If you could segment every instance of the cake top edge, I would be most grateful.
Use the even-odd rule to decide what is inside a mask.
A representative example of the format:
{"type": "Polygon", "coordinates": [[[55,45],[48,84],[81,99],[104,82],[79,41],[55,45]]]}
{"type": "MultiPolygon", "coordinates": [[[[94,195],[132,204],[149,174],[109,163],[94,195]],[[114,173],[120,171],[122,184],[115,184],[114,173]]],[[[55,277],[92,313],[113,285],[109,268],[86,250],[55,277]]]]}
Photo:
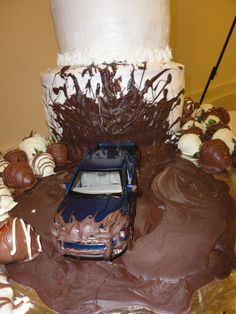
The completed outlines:
{"type": "Polygon", "coordinates": [[[51,11],[53,19],[56,36],[59,48],[59,53],[57,57],[57,62],[59,66],[68,65],[88,65],[92,63],[99,64],[105,62],[124,61],[131,62],[139,62],[143,61],[154,62],[160,60],[168,61],[172,59],[171,51],[169,47],[170,13],[170,0],[101,0],[97,1],[93,0],[51,0],[51,11]]]}

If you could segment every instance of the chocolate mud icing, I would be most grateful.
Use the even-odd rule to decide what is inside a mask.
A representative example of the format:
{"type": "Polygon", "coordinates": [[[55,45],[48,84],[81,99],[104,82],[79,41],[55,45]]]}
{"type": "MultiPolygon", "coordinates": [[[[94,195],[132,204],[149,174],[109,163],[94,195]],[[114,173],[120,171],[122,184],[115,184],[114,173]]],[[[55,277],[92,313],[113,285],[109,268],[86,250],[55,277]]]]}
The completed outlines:
{"type": "Polygon", "coordinates": [[[58,74],[65,82],[64,86],[53,88],[52,92],[56,94],[63,93],[66,99],[63,105],[54,101],[51,105],[52,109],[47,112],[53,114],[52,120],[56,122],[62,129],[62,135],[58,134],[57,128],[51,125],[50,128],[53,135],[58,139],[62,140],[68,147],[71,154],[80,152],[86,146],[93,146],[98,142],[105,141],[120,142],[128,139],[133,142],[140,143],[147,143],[164,142],[171,137],[171,128],[177,123],[179,123],[180,117],[170,124],[168,121],[169,114],[173,111],[175,107],[180,106],[181,101],[184,91],[180,91],[178,95],[171,99],[167,98],[168,88],[171,88],[172,80],[171,69],[165,69],[156,75],[151,79],[147,79],[143,85],[142,81],[147,68],[145,63],[137,69],[144,72],[140,82],[135,82],[135,66],[132,70],[126,88],[126,94],[121,89],[120,82],[121,78],[115,79],[118,64],[110,64],[102,67],[98,66],[92,66],[88,67],[83,71],[82,76],[87,83],[85,88],[80,87],[75,75],[72,74],[69,66],[64,66],[58,74]],[[73,81],[75,92],[71,97],[68,96],[66,82],[69,78],[73,81]],[[91,78],[95,73],[99,73],[101,80],[93,90],[91,83],[91,78]],[[155,97],[150,101],[147,96],[147,92],[151,90],[155,97]],[[164,85],[158,94],[156,91],[160,83],[164,85]],[[167,79],[162,78],[167,72],[167,79]],[[143,88],[139,88],[142,84],[143,88]]]}
{"type": "MultiPolygon", "coordinates": [[[[57,225],[61,226],[59,233],[57,230],[56,223],[52,228],[52,232],[56,237],[58,241],[60,241],[72,243],[77,242],[81,243],[85,243],[89,242],[89,238],[92,234],[96,241],[100,242],[105,244],[106,248],[104,255],[104,259],[109,260],[112,253],[112,236],[119,233],[121,227],[128,224],[127,215],[123,215],[120,211],[116,210],[108,215],[100,221],[96,221],[96,216],[89,215],[81,221],[77,221],[73,215],[69,222],[66,225],[60,213],[56,213],[55,220],[57,221],[57,225]],[[101,224],[102,226],[102,232],[101,229],[101,224]]],[[[71,255],[78,256],[83,256],[87,254],[96,256],[98,254],[96,250],[93,251],[89,250],[88,251],[84,250],[82,252],[78,250],[73,250],[71,255]]],[[[127,241],[124,241],[116,248],[122,252],[126,249],[127,241]]],[[[58,243],[58,250],[67,255],[68,249],[64,251],[58,243]]]]}
{"type": "Polygon", "coordinates": [[[172,149],[163,145],[159,147],[150,147],[143,150],[140,178],[140,194],[138,198],[135,225],[135,239],[133,248],[111,262],[78,260],[61,256],[54,245],[50,229],[50,222],[56,209],[64,194],[62,183],[67,182],[71,171],[64,171],[52,176],[40,180],[33,190],[27,192],[18,199],[19,203],[12,211],[12,215],[20,215],[29,223],[35,226],[37,232],[41,235],[43,251],[36,259],[29,263],[19,263],[8,265],[7,269],[11,277],[16,281],[36,289],[42,300],[51,308],[61,313],[76,313],[91,314],[97,311],[136,306],[147,307],[155,312],[162,311],[169,313],[183,313],[189,306],[192,293],[201,286],[215,278],[221,278],[227,276],[232,268],[232,263],[236,261],[233,251],[236,226],[235,219],[234,202],[228,193],[228,187],[222,182],[216,180],[189,162],[174,157],[172,149]]]}
{"type": "Polygon", "coordinates": [[[132,251],[127,252],[123,259],[129,271],[136,276],[141,276],[147,279],[156,279],[161,278],[166,280],[177,281],[192,275],[201,274],[209,275],[215,278],[222,278],[230,274],[235,257],[233,253],[234,245],[234,237],[232,232],[231,238],[227,244],[221,243],[222,237],[230,224],[231,217],[234,212],[234,201],[230,196],[228,187],[225,183],[215,180],[212,176],[205,173],[198,168],[193,166],[191,162],[179,159],[176,163],[171,163],[165,170],[155,177],[152,183],[152,190],[155,196],[159,200],[163,203],[162,207],[163,213],[162,219],[153,232],[139,239],[134,247],[132,251]]]}

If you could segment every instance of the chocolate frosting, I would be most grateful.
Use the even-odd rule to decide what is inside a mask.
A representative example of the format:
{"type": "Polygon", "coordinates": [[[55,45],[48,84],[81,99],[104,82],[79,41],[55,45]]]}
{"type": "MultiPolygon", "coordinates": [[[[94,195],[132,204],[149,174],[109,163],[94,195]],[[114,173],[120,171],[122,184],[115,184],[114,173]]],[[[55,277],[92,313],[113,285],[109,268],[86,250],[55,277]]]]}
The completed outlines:
{"type": "Polygon", "coordinates": [[[124,94],[120,87],[119,79],[114,79],[117,69],[118,64],[111,64],[104,66],[93,66],[88,67],[83,71],[82,76],[88,76],[87,83],[85,89],[80,87],[75,75],[72,74],[69,66],[63,67],[58,75],[66,81],[69,79],[73,81],[75,92],[71,97],[68,97],[66,84],[57,88],[53,88],[53,92],[57,95],[62,92],[67,100],[62,104],[53,102],[48,113],[53,115],[52,120],[56,122],[62,130],[62,134],[59,134],[56,127],[50,125],[51,131],[55,138],[60,139],[67,145],[71,154],[78,154],[88,146],[92,147],[99,142],[118,142],[127,140],[139,143],[147,143],[164,142],[171,137],[171,128],[180,121],[180,116],[170,124],[168,121],[168,117],[175,107],[180,106],[184,91],[182,89],[177,96],[168,100],[168,88],[171,88],[172,80],[171,69],[165,69],[156,75],[152,79],[148,79],[142,84],[143,76],[146,70],[146,62],[137,69],[144,72],[140,82],[135,82],[135,68],[134,66],[127,84],[127,93],[124,94]],[[95,73],[99,73],[102,84],[98,83],[94,91],[90,82],[92,77],[95,73]],[[151,102],[147,100],[147,94],[148,90],[152,90],[152,94],[157,96],[155,96],[151,102]],[[162,90],[156,95],[156,90],[159,84],[163,79],[163,85],[162,90]],[[167,74],[167,80],[162,77],[167,74]],[[94,95],[90,98],[86,95],[94,95]],[[143,89],[138,87],[143,85],[143,89]]]}
{"type": "Polygon", "coordinates": [[[7,269],[11,277],[18,282],[34,288],[45,303],[51,308],[61,313],[77,313],[90,314],[100,310],[109,311],[123,307],[129,307],[131,313],[135,305],[152,310],[156,312],[161,311],[168,313],[182,313],[188,309],[193,291],[215,278],[222,278],[229,274],[236,259],[234,253],[234,240],[236,229],[234,202],[229,195],[229,190],[226,184],[213,178],[189,162],[174,157],[172,147],[163,145],[161,147],[153,146],[142,148],[142,158],[139,187],[141,191],[138,197],[134,231],[135,239],[132,246],[121,257],[115,258],[112,262],[79,260],[73,258],[61,256],[54,243],[50,228],[51,221],[65,191],[61,184],[68,181],[71,171],[60,172],[56,175],[42,179],[33,190],[27,192],[19,198],[19,204],[11,211],[12,215],[19,215],[31,223],[41,235],[43,251],[38,258],[29,263],[7,265],[7,269]],[[35,214],[30,213],[32,208],[36,209],[35,214]]]}
{"type": "MultiPolygon", "coordinates": [[[[110,257],[115,254],[112,251],[112,240],[115,235],[118,234],[122,226],[128,227],[128,221],[127,215],[122,215],[118,209],[108,215],[102,220],[98,222],[96,221],[95,216],[90,215],[81,221],[77,221],[73,214],[69,222],[65,224],[65,223],[60,213],[55,214],[56,223],[61,226],[60,231],[58,231],[54,224],[52,227],[52,232],[56,237],[58,241],[60,241],[72,243],[77,242],[86,244],[89,242],[89,238],[92,234],[94,238],[94,241],[105,244],[106,248],[104,254],[104,258],[110,260],[110,257]],[[102,232],[100,227],[102,224],[102,232]]],[[[89,250],[87,253],[84,249],[83,252],[71,249],[72,251],[72,255],[80,257],[81,255],[83,256],[87,254],[96,256],[99,253],[95,250],[89,250]]],[[[122,241],[116,248],[117,254],[124,251],[127,245],[127,241],[122,241]]],[[[69,250],[65,251],[58,244],[58,248],[61,253],[67,254],[69,250]]]]}
{"type": "Polygon", "coordinates": [[[212,176],[205,173],[191,163],[190,161],[180,159],[175,163],[170,164],[162,173],[155,177],[152,183],[152,187],[155,197],[164,204],[160,208],[164,211],[161,221],[151,233],[139,239],[133,249],[125,255],[123,259],[129,271],[136,276],[141,276],[147,279],[152,279],[161,278],[166,280],[175,281],[202,273],[209,274],[217,278],[222,278],[230,273],[234,259],[233,248],[234,238],[231,239],[232,243],[231,251],[225,244],[219,245],[221,238],[228,229],[232,215],[234,212],[234,201],[230,196],[228,187],[225,183],[215,180],[212,176]],[[217,267],[209,264],[209,257],[211,262],[214,255],[214,263],[217,263],[217,267]],[[224,255],[224,262],[221,258],[220,254],[224,255]],[[217,272],[213,272],[214,267],[217,268],[217,272]],[[145,254],[141,255],[144,250],[145,254]]]}

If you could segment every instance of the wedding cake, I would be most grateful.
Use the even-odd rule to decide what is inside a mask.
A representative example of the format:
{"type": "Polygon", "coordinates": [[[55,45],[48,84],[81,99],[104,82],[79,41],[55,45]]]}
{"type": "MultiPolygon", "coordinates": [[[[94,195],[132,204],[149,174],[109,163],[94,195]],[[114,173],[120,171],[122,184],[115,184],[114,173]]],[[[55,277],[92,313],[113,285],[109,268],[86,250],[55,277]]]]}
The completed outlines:
{"type": "MultiPolygon", "coordinates": [[[[5,267],[11,279],[28,287],[35,289],[42,301],[52,310],[62,314],[121,313],[167,313],[172,314],[187,313],[194,292],[211,281],[228,277],[236,263],[236,257],[234,252],[236,223],[235,203],[229,192],[227,184],[206,173],[189,161],[181,158],[174,141],[182,118],[182,138],[178,147],[182,154],[199,152],[201,144],[200,138],[204,138],[198,117],[202,117],[205,126],[216,115],[225,117],[221,125],[227,124],[228,117],[223,110],[207,112],[191,101],[184,100],[184,67],[171,61],[171,51],[169,45],[170,13],[170,0],[51,0],[52,15],[60,51],[57,58],[58,67],[41,74],[42,96],[48,125],[51,133],[65,148],[48,147],[40,136],[35,134],[23,141],[20,146],[25,152],[24,156],[17,151],[17,160],[26,157],[31,165],[21,165],[21,176],[14,175],[17,162],[6,166],[6,160],[1,164],[4,180],[10,183],[15,179],[19,190],[25,192],[17,199],[18,203],[12,210],[13,200],[8,198],[9,205],[2,214],[11,209],[11,219],[0,228],[3,240],[7,227],[16,225],[16,216],[34,226],[41,239],[42,248],[37,246],[38,257],[27,263],[11,263],[5,267]],[[133,232],[134,236],[124,253],[110,261],[98,260],[81,260],[60,254],[51,229],[54,215],[66,192],[66,184],[70,181],[78,160],[83,152],[98,143],[107,141],[112,142],[133,141],[140,145],[141,157],[137,201],[133,232]],[[67,163],[67,154],[61,153],[68,148],[71,162],[67,163]],[[185,137],[194,130],[195,134],[191,134],[190,141],[185,137]],[[54,161],[48,155],[54,151],[54,161]],[[32,177],[31,166],[37,178],[32,177]],[[198,139],[193,143],[193,135],[198,139]],[[35,147],[39,154],[35,156],[35,147]]],[[[230,167],[232,161],[226,146],[221,144],[218,138],[206,148],[200,157],[204,169],[221,172],[230,167]],[[214,164],[209,156],[215,150],[214,164]]],[[[233,185],[232,177],[225,172],[224,180],[233,185]]],[[[83,225],[90,231],[93,218],[83,225]]],[[[13,152],[8,152],[7,159],[12,159],[13,152]]],[[[5,260],[11,255],[11,247],[7,252],[5,260]]],[[[22,228],[11,233],[14,237],[22,228]]],[[[1,242],[4,250],[6,240],[1,242]]],[[[71,232],[80,232],[72,227],[71,232]]],[[[207,137],[213,136],[208,130],[207,137]]]]}
{"type": "Polygon", "coordinates": [[[43,93],[42,97],[45,108],[48,125],[52,135],[66,143],[69,147],[70,153],[77,153],[87,146],[94,146],[96,142],[111,141],[116,142],[126,140],[134,141],[141,144],[148,144],[164,142],[170,139],[175,131],[179,129],[183,103],[184,81],[184,70],[182,65],[173,62],[169,45],[169,35],[170,23],[169,0],[117,0],[69,0],[65,1],[57,0],[51,0],[51,6],[55,29],[60,51],[57,57],[58,68],[50,69],[41,75],[43,93]]]}

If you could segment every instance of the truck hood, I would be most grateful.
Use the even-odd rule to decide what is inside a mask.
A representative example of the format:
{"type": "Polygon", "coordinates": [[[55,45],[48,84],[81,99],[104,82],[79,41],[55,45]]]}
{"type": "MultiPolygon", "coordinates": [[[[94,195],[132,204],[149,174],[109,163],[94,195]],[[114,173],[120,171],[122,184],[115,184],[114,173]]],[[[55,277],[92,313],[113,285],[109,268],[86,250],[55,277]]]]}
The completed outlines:
{"type": "Polygon", "coordinates": [[[60,206],[59,210],[63,219],[65,223],[69,222],[73,215],[77,221],[81,221],[87,217],[90,216],[94,217],[95,222],[99,222],[103,220],[106,216],[115,211],[125,207],[126,205],[126,201],[125,197],[118,198],[114,198],[110,197],[104,199],[90,198],[78,198],[69,194],[63,201],[60,206]]]}

